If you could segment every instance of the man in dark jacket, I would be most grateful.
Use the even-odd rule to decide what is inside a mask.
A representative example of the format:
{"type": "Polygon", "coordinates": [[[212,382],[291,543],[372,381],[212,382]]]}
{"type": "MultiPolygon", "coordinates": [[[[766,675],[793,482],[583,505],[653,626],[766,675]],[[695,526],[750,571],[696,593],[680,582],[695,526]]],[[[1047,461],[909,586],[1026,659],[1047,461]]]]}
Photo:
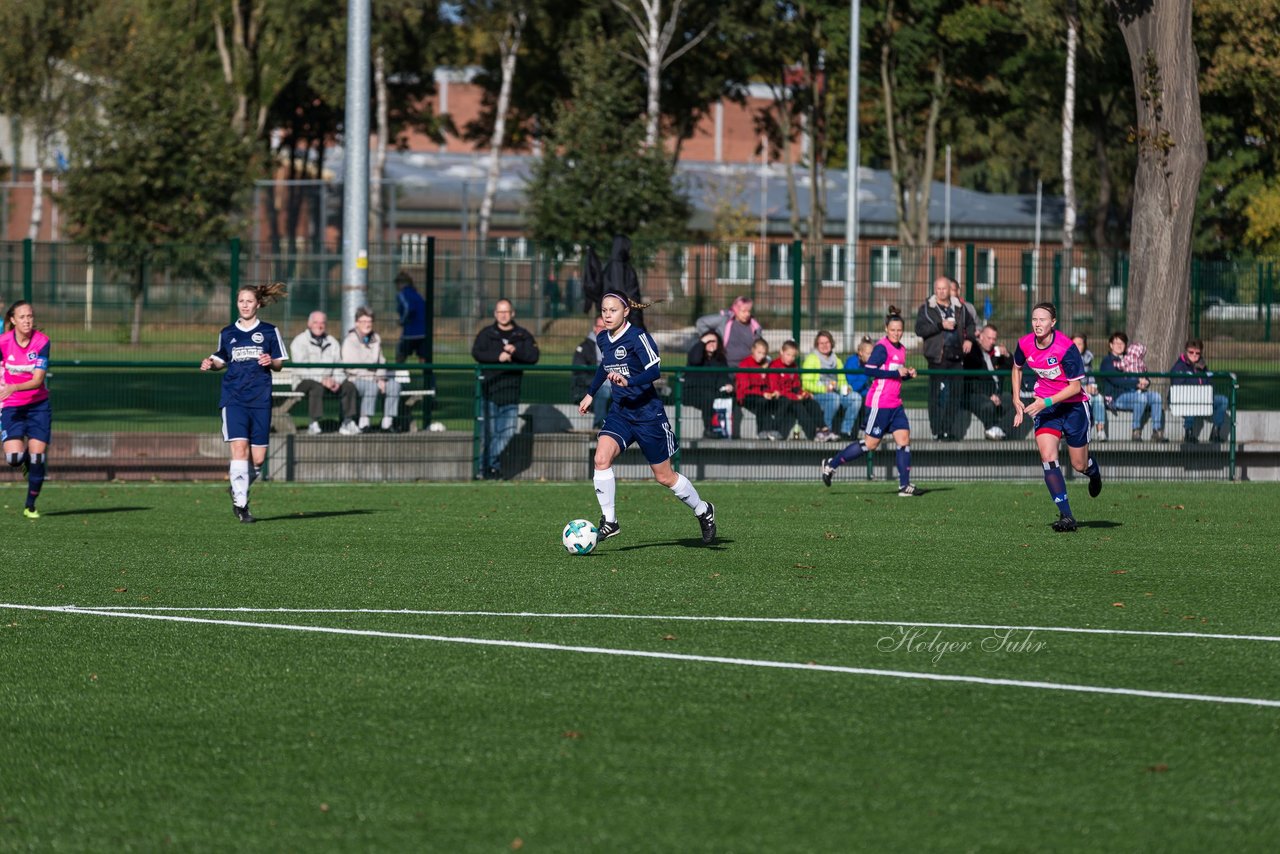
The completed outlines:
{"type": "MultiPolygon", "coordinates": [[[[1170,373],[1176,375],[1171,378],[1171,386],[1196,385],[1212,385],[1213,374],[1209,371],[1203,353],[1203,342],[1199,339],[1190,339],[1185,343],[1184,351],[1172,367],[1170,373]]],[[[1212,426],[1209,442],[1219,443],[1227,440],[1226,419],[1228,400],[1225,395],[1212,394],[1212,426]]],[[[1186,416],[1184,420],[1184,442],[1196,444],[1203,419],[1195,416],[1186,416]]],[[[1171,388],[1171,398],[1176,393],[1171,388]]]]}
{"type": "Polygon", "coordinates": [[[964,357],[963,366],[968,371],[984,371],[982,376],[973,375],[965,377],[965,408],[979,418],[983,425],[986,438],[997,441],[1005,439],[1012,431],[1012,416],[1014,412],[1010,390],[1011,355],[998,345],[998,330],[993,324],[986,324],[977,335],[977,346],[973,346],[964,357]]]}
{"type": "Polygon", "coordinates": [[[934,293],[918,310],[915,332],[922,340],[924,353],[930,373],[930,391],[928,410],[931,429],[936,439],[947,440],[959,439],[954,434],[961,395],[962,377],[940,375],[935,372],[942,369],[955,370],[963,368],[963,359],[972,347],[976,332],[972,317],[961,302],[953,301],[952,296],[953,279],[941,275],[934,281],[934,293]]]}
{"type": "MultiPolygon", "coordinates": [[[[483,424],[482,469],[475,474],[477,479],[501,477],[499,458],[516,431],[520,391],[523,373],[516,370],[495,369],[482,373],[481,386],[484,405],[483,424]]],[[[515,323],[514,308],[510,300],[502,299],[496,303],[494,313],[495,323],[479,330],[472,348],[473,359],[478,363],[500,365],[537,363],[540,354],[533,335],[515,323]]]]}

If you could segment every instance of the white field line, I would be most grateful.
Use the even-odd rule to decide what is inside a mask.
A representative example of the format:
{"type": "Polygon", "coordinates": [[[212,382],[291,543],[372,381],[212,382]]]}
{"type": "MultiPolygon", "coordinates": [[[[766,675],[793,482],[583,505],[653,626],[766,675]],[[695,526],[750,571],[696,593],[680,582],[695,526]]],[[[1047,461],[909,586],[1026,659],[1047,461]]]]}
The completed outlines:
{"type": "Polygon", "coordinates": [[[163,614],[90,609],[73,606],[37,606],[0,603],[0,609],[9,609],[197,624],[393,639],[417,640],[485,646],[730,665],[737,666],[847,674],[939,682],[949,682],[1097,694],[1280,708],[1280,700],[1157,691],[1127,688],[956,675],[725,657],[518,641],[351,629],[231,620],[219,620],[163,614]]]}
{"type": "Polygon", "coordinates": [[[821,625],[844,626],[876,626],[1019,631],[1128,636],[1235,640],[1280,643],[1280,636],[1197,632],[1016,625],[845,619],[731,616],[653,615],[437,610],[387,609],[355,609],[223,607],[101,606],[82,606],[69,605],[68,609],[121,612],[160,612],[322,614],[348,614],[542,619],[563,620],[587,619],[821,625]]]}

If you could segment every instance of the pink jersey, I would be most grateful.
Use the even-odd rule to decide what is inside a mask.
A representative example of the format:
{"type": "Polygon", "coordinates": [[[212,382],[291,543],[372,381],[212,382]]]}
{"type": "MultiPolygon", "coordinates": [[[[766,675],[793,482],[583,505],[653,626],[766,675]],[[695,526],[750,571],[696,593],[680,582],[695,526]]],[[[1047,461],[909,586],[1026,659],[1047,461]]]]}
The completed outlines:
{"type": "MultiPolygon", "coordinates": [[[[865,398],[867,408],[887,410],[902,406],[900,391],[902,382],[901,377],[892,378],[874,377],[870,383],[865,398]]],[[[897,372],[899,366],[905,364],[905,348],[899,344],[893,344],[887,336],[877,342],[864,367],[869,370],[880,370],[897,372]]]]}
{"type": "MultiPolygon", "coordinates": [[[[16,331],[11,330],[0,336],[0,357],[3,361],[3,384],[14,385],[28,382],[36,369],[48,371],[50,341],[46,335],[38,330],[33,330],[29,344],[23,348],[16,340],[16,331]]],[[[46,387],[43,383],[35,388],[14,392],[2,402],[4,406],[21,406],[46,400],[50,396],[46,387]]]]}
{"type": "MultiPolygon", "coordinates": [[[[1055,329],[1053,337],[1047,348],[1039,348],[1034,334],[1028,334],[1019,339],[1013,362],[1025,370],[1030,370],[1036,374],[1035,395],[1039,398],[1051,397],[1064,389],[1073,381],[1083,381],[1085,371],[1081,355],[1071,339],[1055,329]]],[[[1082,391],[1078,394],[1058,402],[1065,403],[1087,401],[1089,396],[1082,391]]]]}

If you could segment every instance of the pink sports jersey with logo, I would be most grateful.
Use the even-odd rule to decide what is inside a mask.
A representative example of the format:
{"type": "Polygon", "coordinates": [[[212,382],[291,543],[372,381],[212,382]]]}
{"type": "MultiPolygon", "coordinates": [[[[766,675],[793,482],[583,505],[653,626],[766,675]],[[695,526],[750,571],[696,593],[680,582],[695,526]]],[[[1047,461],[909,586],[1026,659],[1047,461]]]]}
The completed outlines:
{"type": "MultiPolygon", "coordinates": [[[[900,390],[902,382],[901,378],[893,379],[876,378],[871,381],[866,399],[868,408],[891,409],[901,406],[900,390]]],[[[869,359],[868,367],[884,370],[897,370],[899,366],[905,364],[905,347],[893,344],[886,335],[875,346],[882,349],[887,355],[883,365],[872,364],[873,359],[869,359]]]]}
{"type": "MultiPolygon", "coordinates": [[[[12,330],[0,336],[0,357],[3,361],[3,384],[14,385],[28,382],[36,368],[47,371],[50,341],[46,335],[38,330],[33,330],[28,345],[23,347],[17,343],[16,331],[12,330]]],[[[4,406],[19,406],[41,402],[50,396],[43,382],[40,387],[14,392],[2,402],[4,406]]]]}
{"type": "MultiPolygon", "coordinates": [[[[1078,350],[1070,339],[1060,331],[1054,330],[1053,338],[1047,348],[1038,347],[1034,333],[1028,334],[1019,339],[1018,347],[1025,361],[1024,369],[1033,371],[1038,377],[1034,388],[1037,397],[1041,398],[1053,396],[1066,387],[1074,380],[1084,380],[1083,362],[1078,350]]],[[[1082,391],[1078,394],[1058,402],[1065,403],[1087,401],[1089,396],[1082,391]]]]}

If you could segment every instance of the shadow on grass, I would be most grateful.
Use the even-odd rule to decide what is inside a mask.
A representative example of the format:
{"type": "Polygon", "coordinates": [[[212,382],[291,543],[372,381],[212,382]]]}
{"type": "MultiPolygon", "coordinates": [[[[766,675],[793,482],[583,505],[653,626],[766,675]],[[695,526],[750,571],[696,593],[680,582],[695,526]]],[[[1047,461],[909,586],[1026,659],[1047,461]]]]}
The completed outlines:
{"type": "Polygon", "coordinates": [[[124,506],[126,507],[98,508],[72,509],[53,511],[46,511],[41,513],[41,517],[70,516],[79,516],[112,513],[132,512],[143,511],[149,511],[154,508],[146,507],[124,506]]]}
{"type": "Polygon", "coordinates": [[[1107,520],[1098,520],[1078,521],[1078,526],[1081,528],[1107,529],[1121,527],[1124,523],[1107,520]]]}
{"type": "MultiPolygon", "coordinates": [[[[704,545],[700,537],[692,537],[683,539],[661,542],[651,542],[615,547],[607,547],[604,553],[626,551],[656,547],[677,546],[715,551],[722,550],[725,546],[735,541],[730,539],[719,537],[711,545],[704,545]]],[[[594,552],[598,554],[603,552],[594,552]]]]}
{"type": "Polygon", "coordinates": [[[256,517],[258,523],[267,522],[302,521],[314,519],[372,514],[379,511],[364,509],[354,509],[341,511],[320,511],[310,512],[302,511],[285,515],[269,516],[260,516],[256,517]]]}

